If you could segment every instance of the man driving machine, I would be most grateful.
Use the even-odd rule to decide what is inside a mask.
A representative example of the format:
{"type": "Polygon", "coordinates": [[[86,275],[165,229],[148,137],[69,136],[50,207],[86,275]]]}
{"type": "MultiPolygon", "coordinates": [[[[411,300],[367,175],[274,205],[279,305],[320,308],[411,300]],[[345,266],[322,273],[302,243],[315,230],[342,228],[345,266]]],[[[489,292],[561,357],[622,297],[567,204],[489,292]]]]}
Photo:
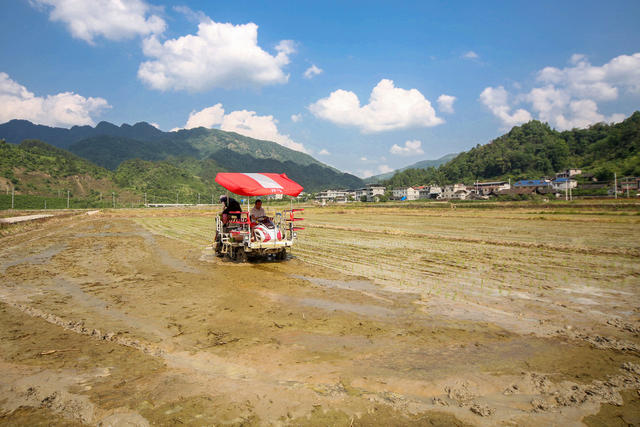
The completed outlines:
{"type": "Polygon", "coordinates": [[[254,206],[250,211],[250,218],[252,222],[257,222],[258,218],[266,217],[266,214],[264,208],[262,208],[262,201],[258,198],[255,202],[254,206]]]}

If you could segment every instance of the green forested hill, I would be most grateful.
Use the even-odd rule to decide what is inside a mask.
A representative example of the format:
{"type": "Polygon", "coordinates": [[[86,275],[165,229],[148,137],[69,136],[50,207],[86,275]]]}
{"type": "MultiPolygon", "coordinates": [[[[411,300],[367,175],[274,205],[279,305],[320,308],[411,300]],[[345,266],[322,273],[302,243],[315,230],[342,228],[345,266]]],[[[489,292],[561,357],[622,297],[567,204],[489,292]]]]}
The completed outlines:
{"type": "Polygon", "coordinates": [[[479,145],[466,152],[460,154],[442,166],[425,170],[409,169],[395,175],[384,183],[390,186],[416,185],[434,182],[440,183],[465,182],[470,183],[477,179],[513,179],[536,178],[553,175],[560,170],[571,167],[594,173],[600,179],[610,179],[615,171],[620,176],[640,176],[640,112],[637,111],[623,122],[611,125],[596,124],[586,129],[577,129],[561,132],[552,129],[546,124],[534,121],[515,127],[509,132],[485,145],[479,145]]]}
{"type": "Polygon", "coordinates": [[[0,186],[4,190],[12,187],[19,194],[28,194],[51,195],[68,190],[79,196],[88,197],[99,192],[120,190],[112,180],[112,173],[105,169],[64,150],[36,140],[26,140],[17,145],[10,144],[0,140],[0,186]]]}
{"type": "Polygon", "coordinates": [[[146,193],[150,201],[171,201],[178,196],[178,201],[185,202],[185,197],[191,202],[195,201],[194,197],[198,194],[205,196],[204,201],[210,202],[211,193],[218,195],[224,190],[208,177],[201,177],[196,174],[197,166],[192,169],[164,161],[154,162],[137,159],[124,161],[115,172],[115,182],[120,186],[139,193],[146,193]]]}
{"type": "Polygon", "coordinates": [[[49,197],[65,197],[68,190],[71,198],[97,201],[104,196],[109,199],[112,192],[117,193],[121,202],[142,200],[142,194],[146,192],[158,202],[174,202],[178,193],[180,203],[192,203],[197,201],[197,193],[210,195],[204,200],[209,201],[212,193],[219,194],[222,190],[214,181],[215,174],[222,169],[212,161],[178,160],[173,158],[172,163],[162,161],[126,160],[114,172],[77,156],[63,149],[55,147],[37,140],[26,140],[16,145],[0,140],[0,190],[6,193],[12,188],[17,195],[27,195],[49,197]]]}
{"type": "Polygon", "coordinates": [[[199,152],[188,144],[169,140],[153,141],[142,141],[123,137],[103,136],[99,136],[82,140],[74,143],[69,146],[68,150],[77,155],[93,162],[108,169],[113,170],[117,169],[120,164],[126,160],[133,159],[141,159],[154,161],[163,160],[170,156],[198,156],[199,152]]]}

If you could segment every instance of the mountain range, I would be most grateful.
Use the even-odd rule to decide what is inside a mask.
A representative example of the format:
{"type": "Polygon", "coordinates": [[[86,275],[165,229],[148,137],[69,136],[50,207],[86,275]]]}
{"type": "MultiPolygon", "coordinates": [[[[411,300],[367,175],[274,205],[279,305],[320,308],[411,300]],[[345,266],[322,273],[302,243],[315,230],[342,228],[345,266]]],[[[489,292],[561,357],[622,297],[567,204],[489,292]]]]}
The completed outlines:
{"type": "MultiPolygon", "coordinates": [[[[219,171],[236,172],[257,172],[274,171],[285,173],[305,187],[306,191],[316,191],[328,187],[355,188],[364,185],[360,178],[340,171],[316,160],[308,154],[292,150],[274,142],[254,139],[235,133],[215,129],[197,128],[172,132],[164,132],[145,122],[117,126],[107,122],[101,122],[95,126],[75,126],[69,129],[37,125],[25,120],[12,120],[0,126],[0,138],[12,143],[18,143],[24,140],[38,140],[68,151],[114,172],[127,162],[135,159],[147,162],[137,163],[138,167],[158,169],[152,162],[163,162],[165,171],[169,165],[176,167],[188,163],[192,172],[206,173],[211,178],[219,171]]],[[[207,183],[211,188],[215,188],[212,180],[207,183]]],[[[138,185],[132,190],[143,190],[138,185]]]]}

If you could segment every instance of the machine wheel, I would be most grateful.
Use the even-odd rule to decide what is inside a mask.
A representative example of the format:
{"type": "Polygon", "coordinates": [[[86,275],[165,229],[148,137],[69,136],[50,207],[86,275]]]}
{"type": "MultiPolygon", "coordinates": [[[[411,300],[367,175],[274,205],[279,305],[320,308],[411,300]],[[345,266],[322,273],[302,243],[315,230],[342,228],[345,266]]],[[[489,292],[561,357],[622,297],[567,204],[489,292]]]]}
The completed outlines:
{"type": "Polygon", "coordinates": [[[276,254],[276,259],[279,260],[285,260],[286,258],[286,250],[287,249],[283,248],[276,254]]]}
{"type": "Polygon", "coordinates": [[[221,250],[222,250],[222,243],[218,241],[217,240],[214,244],[214,248],[215,254],[217,257],[223,257],[224,255],[221,250]]]}
{"type": "Polygon", "coordinates": [[[238,247],[236,251],[236,255],[235,257],[236,261],[240,262],[244,262],[243,263],[248,261],[248,255],[242,247],[238,247]]]}

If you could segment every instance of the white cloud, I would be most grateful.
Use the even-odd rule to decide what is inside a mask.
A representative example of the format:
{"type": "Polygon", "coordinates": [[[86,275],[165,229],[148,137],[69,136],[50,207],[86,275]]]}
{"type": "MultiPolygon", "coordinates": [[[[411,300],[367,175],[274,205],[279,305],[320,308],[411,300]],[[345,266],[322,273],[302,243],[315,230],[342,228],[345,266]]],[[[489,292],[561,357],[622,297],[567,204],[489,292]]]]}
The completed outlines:
{"type": "Polygon", "coordinates": [[[383,164],[378,166],[378,170],[380,174],[388,173],[393,171],[395,170],[385,164],[383,164]]]}
{"type": "Polygon", "coordinates": [[[225,115],[221,125],[220,129],[227,131],[232,131],[247,136],[258,139],[272,141],[296,151],[307,152],[303,144],[296,142],[291,139],[289,135],[280,134],[277,128],[277,120],[270,115],[266,116],[259,116],[253,111],[242,110],[240,111],[235,111],[225,115]]]}
{"type": "Polygon", "coordinates": [[[159,124],[155,122],[150,122],[152,123],[148,123],[157,129],[161,130],[160,129],[160,128],[159,124]]]}
{"type": "Polygon", "coordinates": [[[576,64],[580,62],[586,58],[587,57],[583,54],[576,54],[578,53],[574,54],[570,57],[570,61],[572,64],[576,64]]]}
{"type": "Polygon", "coordinates": [[[37,97],[25,87],[14,81],[6,73],[0,72],[0,123],[15,119],[24,119],[40,124],[54,126],[94,125],[93,115],[97,115],[110,106],[105,99],[97,97],[86,98],[72,92],[64,92],[44,97],[37,97]]]}
{"type": "Polygon", "coordinates": [[[193,111],[191,112],[184,129],[190,129],[200,127],[210,128],[216,125],[220,125],[223,121],[225,113],[221,103],[219,103],[213,106],[205,108],[199,112],[193,111]]]}
{"type": "MultiPolygon", "coordinates": [[[[217,126],[222,130],[236,133],[256,139],[272,141],[296,151],[307,152],[306,148],[301,144],[291,139],[289,135],[281,134],[277,127],[278,121],[271,115],[263,116],[257,115],[256,111],[238,110],[226,114],[222,105],[219,103],[213,106],[205,108],[200,111],[192,111],[189,116],[184,128],[189,129],[200,126],[210,128],[217,126]]],[[[170,131],[180,130],[180,128],[175,128],[170,131]]]]}
{"type": "Polygon", "coordinates": [[[308,79],[310,79],[317,75],[321,74],[324,71],[318,67],[314,64],[312,64],[312,66],[307,69],[304,73],[304,77],[308,79]]]}
{"type": "Polygon", "coordinates": [[[329,155],[331,154],[327,149],[323,149],[318,152],[319,155],[329,155]]]}
{"type": "Polygon", "coordinates": [[[421,141],[417,140],[407,140],[402,147],[398,145],[394,144],[390,149],[390,153],[397,155],[408,156],[425,154],[421,146],[421,141]]]}
{"type": "MultiPolygon", "coordinates": [[[[606,102],[618,99],[622,91],[634,95],[640,94],[640,52],[632,55],[621,55],[600,66],[593,66],[582,53],[571,55],[569,66],[562,69],[554,67],[545,67],[537,73],[537,80],[543,86],[534,87],[527,93],[523,93],[516,97],[523,103],[528,103],[538,119],[549,123],[557,129],[564,130],[576,127],[585,127],[598,122],[617,122],[623,118],[624,114],[613,114],[607,117],[598,111],[598,102],[606,102]]],[[[510,108],[507,102],[507,93],[502,87],[485,89],[480,98],[506,126],[512,126],[524,120],[529,113],[525,110],[520,114],[510,114],[510,108]]]]}
{"type": "Polygon", "coordinates": [[[364,169],[366,170],[360,170],[358,174],[356,174],[362,178],[369,177],[374,175],[374,171],[369,169],[364,169]]]}
{"type": "Polygon", "coordinates": [[[571,58],[572,66],[561,69],[553,67],[546,67],[539,72],[537,77],[539,81],[561,87],[574,97],[593,99],[597,101],[605,101],[617,99],[620,89],[626,89],[632,92],[640,93],[640,52],[632,55],[621,55],[601,66],[592,66],[584,55],[574,54],[571,58]]]}
{"type": "Polygon", "coordinates": [[[479,55],[475,52],[470,50],[464,53],[463,53],[461,57],[464,59],[478,59],[479,57],[479,55]]]}
{"type": "Polygon", "coordinates": [[[437,101],[438,105],[440,111],[446,113],[454,113],[453,104],[457,98],[455,96],[445,95],[447,94],[443,94],[438,97],[437,101]]]}
{"type": "Polygon", "coordinates": [[[301,121],[302,119],[302,114],[294,114],[292,115],[291,116],[291,120],[296,123],[301,121]]]}
{"type": "Polygon", "coordinates": [[[359,159],[362,161],[367,161],[368,160],[367,157],[364,156],[359,159]]]}
{"type": "Polygon", "coordinates": [[[253,23],[238,25],[227,23],[218,23],[208,19],[199,24],[197,34],[185,36],[161,42],[154,35],[143,41],[143,54],[152,59],[141,64],[138,71],[138,77],[151,88],[164,91],[169,90],[205,91],[214,87],[224,87],[260,86],[287,82],[289,76],[282,69],[290,62],[289,56],[295,52],[294,42],[290,40],[283,40],[275,47],[276,55],[271,55],[257,44],[258,26],[253,23]]]}
{"type": "Polygon", "coordinates": [[[340,125],[357,126],[363,133],[369,133],[416,127],[428,127],[435,126],[444,122],[441,118],[437,117],[435,111],[428,100],[416,89],[407,90],[395,87],[393,80],[383,79],[372,90],[368,105],[360,106],[360,101],[355,93],[340,89],[332,92],[328,98],[323,98],[312,104],[308,108],[315,116],[340,125]]]}
{"type": "Polygon", "coordinates": [[[532,119],[531,114],[527,111],[523,109],[519,109],[512,113],[508,101],[508,94],[504,87],[500,86],[496,88],[490,87],[485,88],[480,95],[480,101],[491,110],[493,114],[503,121],[504,126],[509,127],[515,126],[529,121],[532,119]]]}
{"type": "Polygon", "coordinates": [[[598,112],[598,107],[595,101],[586,99],[584,100],[578,100],[570,102],[568,107],[570,114],[570,118],[565,118],[564,114],[557,115],[554,119],[556,126],[561,129],[584,128],[594,123],[603,122],[617,122],[621,121],[626,117],[622,114],[613,114],[612,116],[606,117],[598,112]]]}
{"type": "Polygon", "coordinates": [[[50,20],[63,22],[74,37],[93,44],[95,38],[101,36],[110,40],[119,40],[132,38],[136,36],[144,36],[152,34],[161,34],[166,28],[165,21],[157,15],[150,13],[154,8],[141,0],[31,0],[32,4],[43,7],[51,7],[50,20]]]}
{"type": "Polygon", "coordinates": [[[186,17],[189,21],[199,23],[208,20],[208,17],[201,11],[195,11],[184,5],[179,6],[173,6],[173,10],[182,14],[186,17]]]}

